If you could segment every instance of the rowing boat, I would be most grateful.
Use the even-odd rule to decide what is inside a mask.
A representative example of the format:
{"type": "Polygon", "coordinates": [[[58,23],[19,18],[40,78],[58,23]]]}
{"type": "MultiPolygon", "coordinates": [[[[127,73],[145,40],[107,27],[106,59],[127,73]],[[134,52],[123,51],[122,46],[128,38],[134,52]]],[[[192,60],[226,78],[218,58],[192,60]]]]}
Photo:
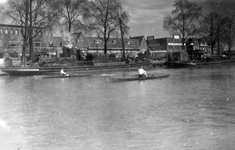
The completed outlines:
{"type": "Polygon", "coordinates": [[[62,75],[58,74],[60,75],[42,75],[34,76],[34,78],[67,78],[78,77],[82,77],[92,75],[90,74],[72,74],[62,75]]]}
{"type": "Polygon", "coordinates": [[[155,75],[150,75],[147,77],[139,77],[135,75],[136,76],[128,77],[117,77],[105,78],[109,81],[115,82],[130,81],[137,81],[150,80],[157,79],[166,78],[170,76],[169,74],[153,74],[155,75]]]}

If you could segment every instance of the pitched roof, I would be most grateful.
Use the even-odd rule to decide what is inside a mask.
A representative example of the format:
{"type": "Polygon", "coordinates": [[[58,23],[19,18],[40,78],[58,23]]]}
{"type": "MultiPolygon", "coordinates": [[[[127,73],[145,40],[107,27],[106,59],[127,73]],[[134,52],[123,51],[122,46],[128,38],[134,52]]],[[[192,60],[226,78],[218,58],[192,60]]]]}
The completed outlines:
{"type": "Polygon", "coordinates": [[[137,36],[135,37],[130,37],[130,39],[135,39],[139,41],[139,45],[141,45],[141,42],[146,39],[145,38],[144,36],[137,36]]]}
{"type": "Polygon", "coordinates": [[[71,35],[75,37],[78,39],[83,35],[82,32],[76,32],[71,35]]]}
{"type": "MultiPolygon", "coordinates": [[[[86,37],[88,43],[90,48],[103,48],[104,46],[104,41],[103,41],[100,39],[96,37],[86,37]]],[[[108,49],[121,49],[122,47],[122,42],[121,38],[110,38],[107,44],[108,49]]],[[[128,49],[139,49],[139,41],[135,39],[126,39],[124,40],[125,42],[125,48],[128,49]]]]}

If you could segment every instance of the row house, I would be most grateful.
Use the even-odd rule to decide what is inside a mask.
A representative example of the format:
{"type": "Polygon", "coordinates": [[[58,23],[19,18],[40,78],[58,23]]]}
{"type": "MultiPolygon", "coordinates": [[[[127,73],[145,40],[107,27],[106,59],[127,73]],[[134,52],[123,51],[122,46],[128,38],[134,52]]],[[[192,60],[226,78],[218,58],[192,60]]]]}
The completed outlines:
{"type": "MultiPolygon", "coordinates": [[[[85,53],[102,54],[104,53],[104,41],[101,39],[97,37],[88,37],[84,36],[81,32],[79,33],[77,33],[73,34],[74,42],[74,47],[77,51],[81,51],[85,53]]],[[[128,39],[126,38],[124,39],[125,55],[128,56],[133,56],[139,53],[142,53],[147,50],[147,45],[146,41],[143,35],[143,37],[133,37],[128,39]]],[[[122,53],[123,53],[122,44],[122,39],[120,38],[110,38],[107,43],[107,54],[114,54],[117,56],[121,57],[122,53]]]]}
{"type": "MultiPolygon", "coordinates": [[[[81,32],[75,33],[71,36],[71,40],[69,40],[65,37],[60,36],[56,37],[52,36],[48,36],[43,30],[40,34],[33,39],[34,45],[34,55],[40,55],[52,57],[72,57],[79,58],[79,56],[83,52],[84,54],[88,53],[103,54],[104,52],[104,41],[96,37],[90,37],[84,36],[81,32]],[[73,47],[68,48],[67,45],[71,45],[73,47]]],[[[12,25],[0,24],[0,59],[10,58],[14,61],[20,62],[22,54],[22,50],[23,38],[21,34],[21,30],[22,26],[16,25],[12,25]]],[[[142,53],[147,50],[147,44],[143,35],[138,37],[124,38],[125,52],[125,56],[132,56],[137,54],[142,53]]],[[[114,54],[117,56],[121,57],[123,52],[122,46],[122,42],[121,38],[110,38],[107,44],[107,54],[114,54]]],[[[30,58],[29,57],[29,49],[27,46],[26,53],[26,57],[30,58]]]]}

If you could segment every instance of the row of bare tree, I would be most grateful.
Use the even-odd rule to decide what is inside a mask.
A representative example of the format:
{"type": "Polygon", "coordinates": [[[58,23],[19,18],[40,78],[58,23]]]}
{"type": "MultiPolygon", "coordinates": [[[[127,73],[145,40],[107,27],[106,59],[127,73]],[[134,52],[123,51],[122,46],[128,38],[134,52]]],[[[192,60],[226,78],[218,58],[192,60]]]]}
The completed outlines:
{"type": "Polygon", "coordinates": [[[170,15],[165,16],[164,21],[164,29],[169,31],[171,33],[181,33],[183,49],[185,49],[185,43],[189,36],[195,36],[203,39],[211,46],[212,54],[214,50],[216,46],[219,52],[226,46],[227,46],[230,53],[231,49],[235,42],[235,1],[231,0],[222,1],[218,0],[208,0],[202,3],[198,3],[193,1],[185,0],[176,0],[174,4],[174,9],[170,15]]]}
{"type": "MultiPolygon", "coordinates": [[[[23,39],[23,49],[22,47],[23,62],[25,62],[25,58],[26,48],[29,47],[30,53],[30,58],[32,61],[34,51],[33,44],[33,40],[43,29],[43,32],[47,31],[48,34],[52,34],[61,30],[63,26],[65,30],[70,33],[80,31],[86,32],[88,34],[95,34],[105,43],[104,47],[107,48],[107,42],[110,37],[119,34],[120,15],[122,19],[122,25],[124,32],[128,32],[129,27],[125,24],[129,21],[127,13],[123,11],[122,6],[119,0],[53,0],[9,0],[7,5],[2,6],[3,16],[11,19],[16,24],[21,26],[21,32],[23,39]]],[[[108,49],[104,49],[104,53],[106,53],[108,49]]]]}

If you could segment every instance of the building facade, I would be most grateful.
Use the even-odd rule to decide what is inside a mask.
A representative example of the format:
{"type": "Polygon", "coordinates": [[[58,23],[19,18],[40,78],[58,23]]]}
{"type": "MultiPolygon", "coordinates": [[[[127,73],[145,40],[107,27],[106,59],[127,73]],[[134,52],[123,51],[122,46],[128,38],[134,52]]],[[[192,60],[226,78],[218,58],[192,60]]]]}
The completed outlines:
{"type": "MultiPolygon", "coordinates": [[[[79,33],[77,33],[73,34],[74,40],[74,45],[75,49],[86,53],[101,54],[105,53],[104,52],[104,41],[97,37],[88,37],[84,36],[81,32],[79,33]]],[[[124,39],[125,55],[128,56],[133,56],[139,53],[141,53],[145,50],[147,50],[147,46],[146,42],[143,36],[143,40],[141,40],[137,38],[131,38],[127,39],[127,38],[124,39]]],[[[122,43],[122,39],[120,38],[110,38],[107,43],[107,54],[114,54],[118,57],[121,57],[123,52],[122,43]]]]}
{"type": "MultiPolygon", "coordinates": [[[[47,33],[42,30],[33,40],[33,46],[34,50],[33,51],[35,55],[39,55],[47,57],[74,57],[78,59],[82,53],[87,54],[87,53],[104,54],[104,41],[96,37],[90,37],[84,36],[81,32],[72,34],[70,38],[66,37],[58,36],[59,37],[49,36],[48,37],[47,33]]],[[[16,64],[13,63],[13,65],[19,65],[21,61],[22,53],[23,38],[21,32],[22,26],[16,25],[12,25],[0,24],[0,59],[9,58],[13,60],[16,64]]],[[[125,52],[125,56],[133,56],[139,54],[137,53],[142,53],[147,50],[147,44],[144,36],[138,36],[140,37],[124,38],[125,52]]],[[[123,53],[122,42],[121,38],[110,38],[107,43],[107,54],[114,54],[118,57],[121,57],[123,53]]],[[[29,60],[29,49],[27,45],[26,52],[26,59],[29,60]]]]}
{"type": "MultiPolygon", "coordinates": [[[[20,65],[22,55],[22,51],[23,39],[21,32],[22,26],[16,25],[14,25],[0,24],[0,59],[8,58],[12,59],[13,63],[13,65],[20,65]]],[[[36,55],[40,54],[41,55],[53,57],[58,55],[58,48],[59,46],[61,50],[61,46],[57,43],[59,43],[62,41],[62,37],[51,37],[46,35],[42,30],[35,38],[34,36],[33,42],[34,54],[36,55]]],[[[29,57],[29,49],[27,45],[26,50],[26,58],[28,61],[29,57]]]]}
{"type": "Polygon", "coordinates": [[[0,24],[0,58],[8,57],[13,58],[19,58],[21,49],[22,49],[22,40],[20,32],[20,28],[19,26],[11,25],[6,25],[0,24]]]}
{"type": "Polygon", "coordinates": [[[204,54],[204,56],[208,56],[208,57],[210,56],[212,52],[211,53],[211,48],[204,39],[200,38],[196,38],[190,37],[187,41],[187,50],[190,60],[201,60],[203,56],[204,54]]]}
{"type": "Polygon", "coordinates": [[[156,39],[152,36],[147,38],[148,50],[149,48],[150,53],[158,59],[176,60],[181,60],[185,58],[186,57],[184,51],[183,52],[182,42],[181,38],[178,36],[169,37],[165,38],[158,38],[156,39]]]}

